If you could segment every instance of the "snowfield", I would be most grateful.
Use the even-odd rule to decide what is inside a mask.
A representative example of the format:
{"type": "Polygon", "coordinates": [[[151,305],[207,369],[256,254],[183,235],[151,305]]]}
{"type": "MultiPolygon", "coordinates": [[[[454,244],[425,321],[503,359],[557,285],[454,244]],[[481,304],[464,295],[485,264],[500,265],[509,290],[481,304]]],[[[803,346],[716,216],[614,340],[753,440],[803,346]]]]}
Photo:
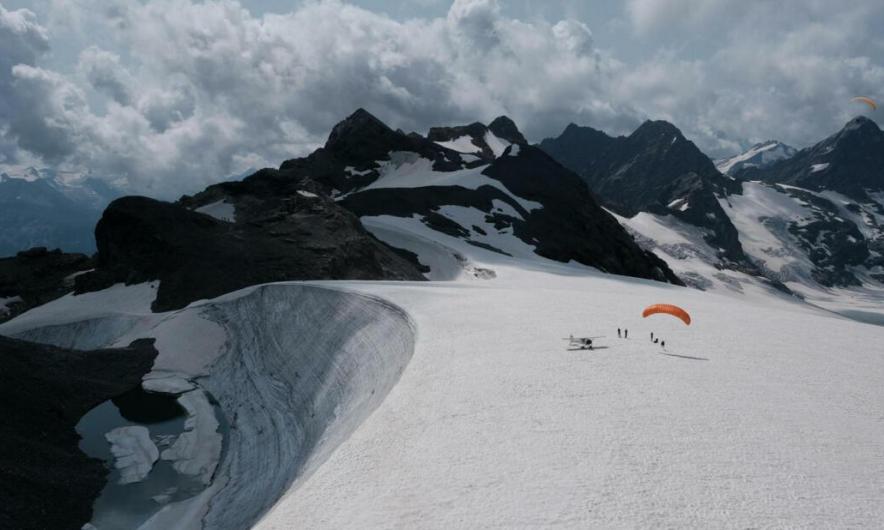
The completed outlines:
{"type": "MultiPolygon", "coordinates": [[[[148,312],[151,286],[117,286],[99,293],[65,297],[0,325],[0,333],[67,345],[123,344],[141,336],[157,336],[160,354],[148,384],[177,389],[189,387],[168,373],[178,374],[215,396],[230,426],[230,437],[209,489],[190,500],[165,506],[145,528],[215,528],[388,528],[616,528],[879,527],[884,514],[884,357],[876,346],[884,342],[884,327],[862,324],[759,288],[708,292],[604,274],[582,266],[553,263],[538,257],[509,258],[430,231],[417,221],[376,218],[365,224],[380,237],[411,251],[448,281],[283,283],[250,288],[162,315],[148,312]],[[692,326],[662,315],[641,319],[642,308],[654,302],[676,303],[692,313],[692,326]],[[564,337],[597,336],[595,351],[570,351],[564,337]],[[666,351],[648,340],[652,331],[666,342],[666,351]],[[629,339],[617,339],[617,327],[629,329],[629,339]]],[[[690,242],[673,231],[671,244],[690,242]]]]}
{"type": "Polygon", "coordinates": [[[305,484],[275,507],[257,527],[263,529],[302,528],[679,527],[876,527],[884,514],[884,358],[870,346],[884,339],[884,328],[860,324],[774,300],[752,303],[712,294],[593,274],[565,275],[511,270],[486,283],[420,286],[363,284],[350,287],[393,300],[413,316],[420,332],[415,354],[404,375],[385,401],[305,484]],[[661,300],[686,306],[696,320],[689,329],[673,319],[641,320],[641,307],[661,300]],[[567,351],[565,338],[570,334],[605,335],[596,351],[567,351]],[[648,341],[652,330],[667,341],[666,353],[648,341]],[[616,339],[617,326],[629,328],[630,340],[616,339]]]}

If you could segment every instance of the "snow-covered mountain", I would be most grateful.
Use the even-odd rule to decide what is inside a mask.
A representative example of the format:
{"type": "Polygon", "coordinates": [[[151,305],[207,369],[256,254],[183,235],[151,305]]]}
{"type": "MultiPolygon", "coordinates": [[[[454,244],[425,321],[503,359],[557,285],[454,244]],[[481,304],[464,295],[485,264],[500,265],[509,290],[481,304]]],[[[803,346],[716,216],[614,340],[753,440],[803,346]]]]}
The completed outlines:
{"type": "Polygon", "coordinates": [[[52,248],[61,248],[67,251],[92,253],[95,249],[93,229],[102,211],[109,202],[122,194],[103,181],[77,173],[70,173],[47,169],[36,169],[32,167],[0,166],[0,256],[10,256],[21,250],[41,246],[52,248]]]}
{"type": "MultiPolygon", "coordinates": [[[[362,108],[333,128],[326,145],[308,157],[284,162],[278,172],[257,173],[240,184],[220,184],[186,201],[190,208],[202,208],[222,200],[235,206],[237,214],[245,196],[284,195],[291,192],[282,184],[308,178],[321,188],[315,193],[333,197],[339,205],[359,216],[366,227],[382,240],[413,255],[416,249],[402,246],[397,233],[420,233],[427,229],[504,256],[579,262],[609,272],[680,283],[665,264],[651,253],[641,250],[610,214],[597,205],[583,182],[536,147],[528,145],[511,120],[502,116],[488,126],[478,123],[462,127],[434,128],[427,137],[395,131],[362,108]]],[[[431,262],[416,263],[432,279],[443,279],[473,270],[459,256],[441,253],[431,262]]]]}
{"type": "Polygon", "coordinates": [[[619,216],[629,218],[645,212],[660,216],[669,216],[694,229],[709,251],[706,257],[718,268],[742,270],[754,268],[741,246],[736,229],[720,205],[718,198],[739,190],[739,183],[719,173],[712,162],[672,124],[664,121],[647,121],[629,136],[614,138],[592,128],[569,125],[560,137],[543,140],[539,147],[583,177],[604,206],[619,216]]]}
{"type": "Polygon", "coordinates": [[[191,302],[256,284],[289,279],[387,279],[392,280],[449,279],[464,274],[482,279],[494,273],[473,267],[461,254],[444,250],[417,259],[424,246],[405,236],[427,230],[504,257],[575,262],[610,272],[682,284],[663,261],[640,247],[609,213],[599,207],[582,181],[538,149],[527,144],[510,119],[498,118],[489,127],[479,124],[459,128],[433,129],[434,140],[393,130],[364,110],[359,110],[333,128],[326,145],[307,157],[284,162],[278,170],[264,169],[242,180],[215,185],[171,204],[142,197],[124,197],[109,204],[95,230],[98,251],[95,270],[76,277],[77,292],[96,291],[120,282],[160,281],[154,308],[158,310],[181,308],[191,302]],[[470,153],[450,149],[454,143],[470,153]]]}
{"type": "Polygon", "coordinates": [[[742,153],[729,158],[722,159],[715,161],[716,168],[722,173],[728,175],[735,175],[744,169],[753,168],[759,168],[764,169],[779,161],[790,158],[797,153],[796,149],[792,147],[775,140],[768,141],[756,144],[746,151],[742,153]]]}
{"type": "MultiPolygon", "coordinates": [[[[881,175],[884,175],[884,135],[872,121],[860,117],[848,123],[843,130],[812,147],[774,161],[744,165],[735,164],[728,170],[737,178],[709,193],[720,207],[705,214],[726,217],[749,266],[722,267],[719,246],[710,240],[709,229],[659,205],[660,201],[637,209],[616,211],[617,202],[608,204],[642,244],[664,258],[687,283],[699,288],[739,291],[758,283],[792,293],[827,308],[874,321],[884,320],[881,304],[884,299],[884,234],[881,230],[884,212],[881,175]]],[[[632,170],[642,159],[628,156],[623,169],[593,177],[603,182],[597,192],[602,199],[606,198],[605,178],[631,189],[649,185],[642,172],[632,170]]],[[[683,170],[660,163],[648,173],[659,176],[663,192],[680,187],[683,170]]],[[[598,140],[587,141],[585,153],[595,148],[596,158],[610,156],[603,148],[599,153],[598,140]]],[[[785,150],[773,147],[780,154],[785,150]]]]}
{"type": "Polygon", "coordinates": [[[747,168],[736,175],[741,178],[796,186],[815,191],[834,191],[861,202],[871,199],[874,194],[884,192],[884,133],[873,120],[858,116],[846,124],[842,130],[809,148],[801,150],[793,156],[764,168],[747,168]]]}

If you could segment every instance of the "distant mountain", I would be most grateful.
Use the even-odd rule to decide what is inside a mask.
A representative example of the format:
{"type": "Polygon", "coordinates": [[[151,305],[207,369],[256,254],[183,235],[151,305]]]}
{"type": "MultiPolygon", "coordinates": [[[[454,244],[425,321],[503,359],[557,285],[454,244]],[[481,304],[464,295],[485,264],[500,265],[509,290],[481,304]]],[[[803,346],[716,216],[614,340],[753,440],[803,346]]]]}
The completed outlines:
{"type": "Polygon", "coordinates": [[[737,174],[744,169],[753,168],[765,169],[775,163],[792,157],[798,152],[795,148],[774,140],[768,141],[756,144],[746,151],[742,153],[729,158],[722,159],[715,162],[716,167],[721,173],[732,176],[737,174]]]}
{"type": "Polygon", "coordinates": [[[838,192],[858,201],[870,200],[870,193],[884,192],[884,134],[874,121],[864,117],[857,117],[846,124],[842,130],[811,147],[800,151],[790,158],[779,161],[766,167],[746,168],[734,174],[740,178],[792,185],[816,191],[828,190],[838,192]]]}
{"type": "MultiPolygon", "coordinates": [[[[811,147],[767,166],[746,168],[736,173],[737,178],[764,181],[771,190],[776,190],[786,203],[793,203],[804,212],[800,217],[783,219],[790,238],[806,255],[814,279],[825,286],[859,286],[874,282],[884,282],[884,134],[875,122],[864,117],[858,117],[847,123],[842,130],[811,147]]],[[[763,222],[774,222],[769,218],[763,222]]]]}
{"type": "Polygon", "coordinates": [[[583,175],[603,202],[616,213],[642,246],[659,254],[689,284],[699,288],[743,292],[748,289],[777,287],[822,306],[880,323],[879,300],[884,299],[884,137],[872,121],[860,117],[815,146],[796,152],[778,142],[761,143],[743,155],[719,162],[718,168],[731,172],[733,179],[709,168],[711,163],[668,124],[649,122],[629,137],[613,138],[589,128],[570,125],[558,139],[545,140],[540,146],[583,175]],[[722,235],[728,238],[743,257],[736,267],[722,259],[722,235]],[[713,225],[696,221],[704,216],[721,221],[713,225]],[[698,208],[699,216],[686,216],[681,210],[686,209],[698,208]]]}
{"type": "Polygon", "coordinates": [[[91,253],[95,251],[93,231],[104,207],[121,193],[99,179],[61,173],[50,169],[20,168],[0,166],[0,256],[10,256],[19,251],[38,246],[59,247],[67,251],[91,253]]]}
{"type": "Polygon", "coordinates": [[[643,212],[673,216],[703,231],[705,240],[715,251],[716,258],[723,267],[750,267],[741,247],[736,230],[719,204],[718,198],[739,191],[739,183],[721,174],[710,160],[672,124],[664,121],[647,121],[629,136],[614,138],[592,128],[569,125],[560,137],[543,140],[539,147],[581,176],[604,206],[627,219],[643,212]]]}

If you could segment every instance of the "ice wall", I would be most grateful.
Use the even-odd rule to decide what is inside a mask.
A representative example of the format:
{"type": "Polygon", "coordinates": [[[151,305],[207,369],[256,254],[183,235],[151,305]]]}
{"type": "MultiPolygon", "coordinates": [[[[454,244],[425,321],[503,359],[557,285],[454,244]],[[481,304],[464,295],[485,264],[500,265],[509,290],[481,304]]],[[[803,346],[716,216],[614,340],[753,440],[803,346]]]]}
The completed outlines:
{"type": "Polygon", "coordinates": [[[298,480],[306,476],[374,410],[397,380],[412,356],[414,341],[413,325],[404,311],[382,300],[345,292],[301,285],[264,285],[249,295],[211,308],[208,316],[229,330],[227,350],[210,369],[211,376],[200,383],[217,397],[234,428],[230,429],[229,451],[218,472],[231,480],[212,500],[206,519],[206,529],[236,529],[250,527],[298,480]]]}
{"type": "Polygon", "coordinates": [[[174,517],[176,528],[198,528],[201,513],[204,529],[238,529],[250,527],[284,495],[306,477],[375,409],[396,382],[412,356],[415,337],[414,326],[405,311],[383,300],[364,295],[303,284],[269,284],[228,295],[158,318],[155,329],[145,329],[145,319],[110,315],[64,324],[51,324],[28,330],[16,329],[19,338],[92,348],[132,335],[158,338],[157,344],[175,344],[180,351],[161,351],[159,359],[195,355],[204,340],[197,332],[188,337],[169,322],[192,317],[195,312],[224,329],[227,340],[213,361],[195,382],[210,393],[217,399],[230,427],[225,454],[215,471],[210,499],[206,494],[192,500],[205,506],[167,505],[154,519],[165,522],[164,513],[188,512],[188,517],[174,517]],[[160,336],[170,329],[177,329],[175,340],[160,336]]]}

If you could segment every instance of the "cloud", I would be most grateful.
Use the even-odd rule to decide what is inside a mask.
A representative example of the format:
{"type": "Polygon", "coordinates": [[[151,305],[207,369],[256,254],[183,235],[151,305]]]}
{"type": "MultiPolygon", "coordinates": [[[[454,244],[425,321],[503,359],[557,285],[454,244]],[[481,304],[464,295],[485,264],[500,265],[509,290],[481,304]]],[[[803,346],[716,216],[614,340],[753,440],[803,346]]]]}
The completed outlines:
{"type": "Polygon", "coordinates": [[[818,139],[849,119],[848,96],[858,92],[883,98],[882,39],[874,38],[884,10],[871,0],[837,8],[818,0],[793,4],[791,13],[774,3],[751,1],[740,11],[730,1],[630,0],[625,12],[638,39],[650,39],[657,51],[633,65],[618,60],[615,51],[598,49],[587,23],[577,20],[514,19],[495,0],[455,0],[445,17],[401,21],[335,0],[303,2],[288,13],[256,16],[234,0],[73,0],[61,3],[65,14],[86,35],[102,35],[79,52],[71,72],[54,71],[43,63],[52,36],[30,11],[0,9],[0,43],[7,52],[0,61],[0,157],[16,157],[15,150],[51,163],[87,169],[99,176],[125,182],[131,190],[170,198],[257,166],[274,165],[320,146],[333,125],[356,108],[365,107],[395,127],[422,132],[433,126],[492,119],[501,113],[512,116],[532,140],[559,133],[569,121],[590,125],[618,134],[627,133],[646,118],[669,118],[711,155],[726,154],[753,140],[775,137],[800,144],[818,139]],[[704,54],[690,56],[677,46],[679,34],[709,44],[704,54]]]}
{"type": "Polygon", "coordinates": [[[253,165],[277,165],[281,160],[303,154],[321,144],[332,125],[362,105],[397,127],[424,132],[431,125],[488,120],[499,114],[512,114],[535,136],[557,133],[566,121],[581,120],[621,129],[639,120],[604,97],[620,65],[593,49],[591,31],[577,20],[526,23],[505,17],[493,0],[456,0],[445,18],[402,22],[334,0],[306,3],[291,12],[256,17],[233,0],[194,2],[188,0],[116,1],[111,5],[78,0],[79,9],[97,13],[90,25],[104,21],[107,33],[126,51],[127,58],[93,45],[80,52],[76,76],[67,76],[36,66],[37,54],[25,57],[13,68],[16,86],[33,106],[16,117],[10,130],[23,148],[51,162],[85,167],[97,174],[124,180],[133,190],[167,196],[193,190],[253,165]],[[92,108],[96,97],[104,104],[92,108]]]}
{"type": "Polygon", "coordinates": [[[627,9],[633,29],[640,38],[652,40],[665,50],[680,51],[683,40],[690,39],[692,49],[708,47],[697,59],[686,60],[677,53],[660,53],[628,76],[635,85],[665,85],[644,95],[662,104],[643,107],[648,114],[656,112],[669,116],[712,155],[724,155],[749,142],[777,138],[804,147],[837,130],[862,108],[851,106],[850,97],[860,93],[883,99],[884,45],[879,28],[884,26],[884,4],[870,0],[840,4],[818,0],[786,0],[779,2],[752,0],[738,3],[719,0],[629,0],[627,9]],[[688,72],[685,63],[693,64],[688,72]]]}
{"type": "Polygon", "coordinates": [[[15,139],[9,136],[10,123],[21,111],[21,103],[17,97],[18,90],[13,84],[12,68],[18,64],[33,64],[39,56],[49,50],[49,40],[45,29],[39,25],[33,12],[24,9],[9,11],[0,4],[0,78],[0,161],[11,163],[17,161],[18,155],[15,139]]]}
{"type": "Polygon", "coordinates": [[[81,73],[88,81],[93,89],[109,97],[116,102],[122,105],[128,105],[131,100],[132,85],[134,81],[128,71],[121,65],[119,55],[92,46],[80,53],[78,68],[81,73]]]}

